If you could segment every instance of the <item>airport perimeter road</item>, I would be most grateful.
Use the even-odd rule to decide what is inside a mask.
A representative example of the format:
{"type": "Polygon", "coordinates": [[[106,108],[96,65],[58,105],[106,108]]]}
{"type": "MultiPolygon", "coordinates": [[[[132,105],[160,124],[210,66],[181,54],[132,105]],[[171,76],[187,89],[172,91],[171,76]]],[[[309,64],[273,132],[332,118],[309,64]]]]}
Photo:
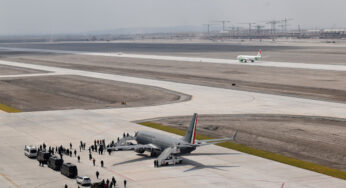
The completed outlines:
{"type": "Polygon", "coordinates": [[[226,187],[237,188],[241,187],[286,188],[314,187],[318,188],[322,187],[345,188],[346,181],[298,168],[213,145],[202,147],[196,150],[192,155],[185,157],[182,165],[154,168],[153,159],[144,155],[139,155],[132,151],[124,152],[114,152],[110,157],[108,154],[100,155],[93,151],[93,156],[96,160],[95,168],[89,159],[87,150],[79,152],[78,145],[81,140],[87,143],[87,148],[96,139],[106,139],[107,143],[126,132],[131,134],[139,130],[149,130],[168,135],[175,136],[169,133],[163,132],[118,119],[116,114],[98,113],[86,110],[68,110],[63,111],[30,112],[0,115],[0,148],[1,152],[0,175],[0,184],[6,187],[63,187],[66,183],[69,188],[77,186],[74,179],[70,179],[61,175],[59,171],[54,171],[48,168],[39,166],[37,161],[24,156],[23,149],[25,144],[41,145],[44,141],[48,146],[58,146],[63,145],[68,148],[70,141],[81,158],[81,163],[77,162],[77,158],[64,156],[65,162],[71,162],[78,165],[78,175],[86,175],[96,182],[95,172],[100,171],[100,180],[115,177],[118,183],[118,187],[123,187],[122,183],[125,178],[128,182],[128,187],[187,187],[191,188],[210,187],[226,187]],[[104,160],[105,168],[100,168],[100,160],[104,160]]]}
{"type": "Polygon", "coordinates": [[[193,96],[191,100],[186,102],[163,105],[155,106],[132,108],[94,110],[100,113],[109,113],[130,121],[151,118],[181,115],[191,115],[195,112],[202,114],[226,114],[257,113],[302,115],[321,116],[327,116],[341,118],[346,118],[346,104],[342,103],[336,103],[282,96],[226,89],[171,82],[147,79],[132,77],[92,72],[86,71],[72,70],[68,69],[22,63],[4,61],[0,61],[0,64],[54,72],[59,74],[76,75],[132,83],[153,86],[180,92],[193,96]]]}
{"type": "Polygon", "coordinates": [[[285,68],[306,69],[319,70],[342,71],[346,71],[346,66],[342,65],[337,65],[315,64],[299,63],[283,62],[279,62],[261,61],[253,63],[240,63],[239,61],[230,59],[203,58],[197,57],[183,57],[175,56],[153,55],[136,54],[118,53],[92,52],[74,51],[62,50],[42,49],[22,48],[18,48],[0,47],[0,50],[8,50],[29,52],[62,53],[62,54],[66,53],[71,54],[85,55],[102,56],[116,57],[131,58],[145,59],[162,60],[177,61],[181,61],[201,63],[213,63],[230,64],[234,64],[248,66],[253,66],[274,67],[285,68]]]}

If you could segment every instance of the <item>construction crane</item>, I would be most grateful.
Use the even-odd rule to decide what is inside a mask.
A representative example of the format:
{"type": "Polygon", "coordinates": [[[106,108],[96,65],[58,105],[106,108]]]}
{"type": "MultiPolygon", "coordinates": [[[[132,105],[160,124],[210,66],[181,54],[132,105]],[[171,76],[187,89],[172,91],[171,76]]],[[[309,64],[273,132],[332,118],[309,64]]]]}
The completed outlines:
{"type": "Polygon", "coordinates": [[[215,22],[223,24],[222,25],[222,31],[225,31],[226,25],[226,23],[230,23],[230,21],[228,20],[220,20],[216,21],[213,22],[215,22]]]}
{"type": "Polygon", "coordinates": [[[249,27],[248,32],[249,30],[249,36],[251,34],[252,26],[252,24],[257,24],[253,22],[247,22],[245,23],[238,23],[241,24],[247,24],[249,27]]]}
{"type": "Polygon", "coordinates": [[[270,20],[272,21],[267,21],[266,24],[270,24],[271,26],[271,34],[275,34],[276,32],[276,24],[281,23],[281,20],[270,20]]]}
{"type": "Polygon", "coordinates": [[[258,34],[262,33],[261,32],[261,28],[262,29],[266,26],[260,25],[255,25],[257,35],[258,34]]]}
{"type": "Polygon", "coordinates": [[[279,24],[281,25],[278,25],[281,29],[282,32],[285,32],[285,25],[283,24],[279,24]]]}
{"type": "Polygon", "coordinates": [[[210,34],[210,30],[211,26],[216,25],[217,24],[203,24],[203,26],[207,26],[207,31],[209,37],[210,34]]]}
{"type": "Polygon", "coordinates": [[[280,21],[283,22],[283,28],[284,30],[282,31],[287,32],[287,30],[288,22],[294,20],[290,18],[286,18],[280,21]]]}

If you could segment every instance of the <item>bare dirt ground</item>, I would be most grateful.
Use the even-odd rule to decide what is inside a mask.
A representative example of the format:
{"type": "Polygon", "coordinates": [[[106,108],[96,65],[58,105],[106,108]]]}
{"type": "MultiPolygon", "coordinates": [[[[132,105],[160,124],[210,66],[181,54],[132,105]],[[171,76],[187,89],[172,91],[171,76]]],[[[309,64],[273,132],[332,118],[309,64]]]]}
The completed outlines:
{"type": "Polygon", "coordinates": [[[41,76],[37,77],[15,78],[4,78],[0,79],[0,103],[4,104],[23,111],[38,111],[72,109],[87,109],[110,108],[115,108],[141,106],[156,105],[177,102],[189,99],[189,96],[179,93],[159,88],[145,86],[105,80],[75,76],[41,76]],[[126,105],[121,103],[126,101],[126,105]]]}
{"type": "MultiPolygon", "coordinates": [[[[242,114],[238,115],[200,115],[198,120],[197,133],[214,137],[228,137],[232,136],[235,130],[239,130],[236,142],[242,144],[263,150],[281,154],[304,160],[309,161],[337,169],[346,170],[346,120],[326,117],[294,116],[290,115],[247,114],[242,114]]],[[[166,125],[185,130],[191,120],[191,116],[185,116],[183,117],[174,117],[160,118],[152,120],[144,120],[166,125]]]]}
{"type": "MultiPolygon", "coordinates": [[[[201,85],[266,93],[293,96],[323,100],[341,102],[346,102],[346,76],[345,72],[316,70],[293,69],[287,68],[262,67],[235,65],[198,63],[173,61],[155,60],[94,56],[45,54],[40,55],[20,55],[3,57],[2,59],[14,61],[75,69],[140,77],[164,80],[201,85]],[[237,86],[232,86],[233,82],[237,86]]],[[[333,55],[329,55],[331,59],[333,55]]]]}
{"type": "Polygon", "coordinates": [[[42,71],[38,70],[29,69],[17,67],[12,66],[0,65],[0,75],[10,75],[27,74],[42,73],[46,73],[46,71],[42,71]]]}

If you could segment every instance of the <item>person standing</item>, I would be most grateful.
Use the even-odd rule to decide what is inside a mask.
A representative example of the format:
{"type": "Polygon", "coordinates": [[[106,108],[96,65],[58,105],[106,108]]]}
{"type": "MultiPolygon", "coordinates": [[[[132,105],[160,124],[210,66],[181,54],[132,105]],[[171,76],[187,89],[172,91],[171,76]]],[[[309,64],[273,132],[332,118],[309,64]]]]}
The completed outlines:
{"type": "Polygon", "coordinates": [[[96,176],[98,180],[99,174],[99,173],[100,172],[96,171],[96,176]]]}
{"type": "Polygon", "coordinates": [[[112,180],[112,184],[114,185],[115,188],[116,186],[116,181],[113,175],[111,182],[112,180]]]}
{"type": "Polygon", "coordinates": [[[125,179],[124,182],[124,187],[126,188],[127,181],[125,179]]]}
{"type": "Polygon", "coordinates": [[[101,167],[104,167],[104,163],[102,159],[101,162],[101,167]]]}
{"type": "Polygon", "coordinates": [[[93,159],[93,166],[95,166],[95,161],[96,161],[94,157],[93,159]]]}
{"type": "Polygon", "coordinates": [[[78,158],[78,162],[80,162],[80,156],[78,154],[77,160],[78,158]]]}

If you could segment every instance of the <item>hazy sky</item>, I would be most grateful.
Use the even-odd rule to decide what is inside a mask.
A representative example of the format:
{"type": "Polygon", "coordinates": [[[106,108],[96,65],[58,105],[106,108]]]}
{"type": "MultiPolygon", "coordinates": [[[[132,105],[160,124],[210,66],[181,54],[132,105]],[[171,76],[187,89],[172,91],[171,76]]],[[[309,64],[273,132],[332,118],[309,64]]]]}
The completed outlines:
{"type": "Polygon", "coordinates": [[[323,27],[334,28],[346,27],[346,0],[0,0],[0,35],[17,34],[68,33],[83,33],[93,31],[97,31],[133,27],[160,27],[189,25],[198,26],[216,20],[224,19],[231,20],[233,24],[244,22],[258,22],[273,19],[282,19],[286,17],[295,19],[290,23],[290,27],[297,28],[298,23],[304,28],[308,27],[311,28],[323,27]]]}

